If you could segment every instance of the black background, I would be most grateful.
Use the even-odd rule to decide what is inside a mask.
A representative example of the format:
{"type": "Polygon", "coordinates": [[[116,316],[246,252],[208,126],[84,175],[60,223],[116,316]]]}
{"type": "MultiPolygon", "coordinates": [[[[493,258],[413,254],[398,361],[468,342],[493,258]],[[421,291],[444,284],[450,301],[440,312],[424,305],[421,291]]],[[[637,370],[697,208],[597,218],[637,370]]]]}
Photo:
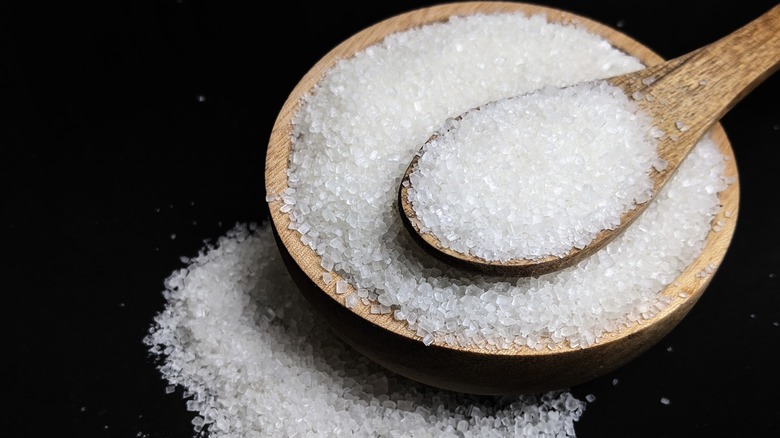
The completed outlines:
{"type": "MultiPolygon", "coordinates": [[[[6,109],[0,123],[4,236],[2,274],[2,353],[4,409],[0,411],[0,435],[11,437],[191,437],[193,433],[180,389],[170,396],[142,340],[164,303],[162,281],[183,264],[179,257],[195,255],[205,239],[217,238],[237,223],[265,222],[264,153],[276,115],[297,82],[322,55],[357,31],[393,15],[433,3],[396,1],[377,4],[279,3],[173,0],[152,2],[126,1],[3,4],[1,32],[0,101],[6,109]]],[[[620,437],[757,436],[779,432],[780,310],[777,172],[780,159],[780,78],[775,74],[721,120],[735,150],[741,183],[741,207],[733,244],[704,296],[679,326],[657,346],[615,373],[571,389],[579,398],[596,394],[576,426],[579,437],[620,437]]],[[[773,1],[660,1],[629,2],[621,1],[543,1],[538,3],[574,12],[619,29],[669,59],[728,34],[777,4],[773,1]]]]}

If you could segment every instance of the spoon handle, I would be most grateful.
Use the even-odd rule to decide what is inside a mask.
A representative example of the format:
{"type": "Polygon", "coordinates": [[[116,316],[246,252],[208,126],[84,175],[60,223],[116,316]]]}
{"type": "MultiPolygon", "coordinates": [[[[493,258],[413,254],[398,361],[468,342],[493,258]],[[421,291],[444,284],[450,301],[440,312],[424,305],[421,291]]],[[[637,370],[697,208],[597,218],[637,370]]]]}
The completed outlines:
{"type": "Polygon", "coordinates": [[[780,5],[776,5],[764,14],[725,37],[699,49],[654,67],[642,70],[633,75],[626,75],[609,81],[614,85],[619,86],[656,120],[655,126],[663,133],[658,146],[658,155],[668,163],[667,170],[658,171],[654,176],[656,188],[662,186],[705,132],[752,90],[780,67],[780,5]]]}

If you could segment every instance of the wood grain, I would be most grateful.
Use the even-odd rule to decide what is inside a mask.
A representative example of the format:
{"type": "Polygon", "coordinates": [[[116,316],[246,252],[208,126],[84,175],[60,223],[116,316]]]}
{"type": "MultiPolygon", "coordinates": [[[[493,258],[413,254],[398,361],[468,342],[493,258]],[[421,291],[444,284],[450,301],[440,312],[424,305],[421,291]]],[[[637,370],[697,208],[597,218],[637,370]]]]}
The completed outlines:
{"type": "MultiPolygon", "coordinates": [[[[721,193],[722,207],[715,220],[723,222],[719,232],[709,232],[703,253],[662,293],[671,299],[670,305],[651,320],[620,332],[609,333],[595,345],[586,349],[562,347],[552,351],[541,352],[520,346],[498,351],[475,347],[462,349],[436,344],[424,346],[419,338],[402,323],[387,315],[373,315],[363,304],[351,309],[344,307],[344,296],[335,294],[335,281],[325,284],[321,276],[324,270],[316,253],[300,241],[300,234],[288,228],[290,220],[287,214],[280,212],[280,202],[270,202],[269,207],[279,250],[295,282],[304,296],[323,317],[331,329],[354,348],[381,365],[408,378],[446,389],[481,394],[517,394],[569,387],[610,372],[634,358],[659,341],[685,316],[705,290],[712,276],[700,274],[720,264],[733,236],[739,205],[739,185],[737,180],[721,193]]],[[[390,34],[424,24],[446,20],[449,16],[482,13],[516,12],[528,15],[545,13],[551,22],[575,23],[608,40],[616,47],[650,65],[658,64],[663,60],[646,47],[617,31],[592,20],[566,12],[530,4],[501,2],[467,2],[447,4],[416,10],[384,20],[356,34],[336,47],[312,67],[294,89],[280,111],[270,137],[267,151],[265,177],[267,194],[277,194],[287,188],[288,159],[292,148],[292,118],[303,97],[309,93],[325,72],[339,60],[350,56],[390,34]]],[[[731,146],[721,126],[717,123],[710,134],[728,160],[726,174],[737,179],[737,170],[731,146]]]]}

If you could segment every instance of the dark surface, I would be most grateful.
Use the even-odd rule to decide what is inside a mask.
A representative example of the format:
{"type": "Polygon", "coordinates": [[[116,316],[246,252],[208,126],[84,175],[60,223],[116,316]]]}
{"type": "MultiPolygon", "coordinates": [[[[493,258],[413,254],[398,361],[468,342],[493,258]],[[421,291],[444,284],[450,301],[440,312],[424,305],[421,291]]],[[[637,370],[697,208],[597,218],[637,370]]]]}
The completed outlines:
{"type": "MultiPolygon", "coordinates": [[[[324,2],[303,6],[295,2],[278,2],[273,13],[255,2],[160,1],[152,2],[98,2],[91,4],[23,2],[0,13],[0,84],[5,115],[1,123],[4,240],[3,287],[3,408],[0,415],[0,435],[11,437],[191,437],[193,433],[180,389],[170,396],[142,340],[163,305],[163,278],[182,265],[179,257],[194,255],[206,239],[217,238],[238,222],[265,221],[263,176],[265,147],[277,113],[297,82],[322,55],[355,32],[390,16],[431,3],[397,1],[375,6],[345,7],[324,2]]],[[[722,121],[735,149],[741,180],[741,209],[733,244],[707,292],[682,323],[656,347],[615,373],[572,389],[577,397],[596,396],[576,426],[579,437],[621,437],[758,436],[780,432],[779,401],[780,242],[777,234],[778,166],[780,159],[780,78],[776,74],[732,110],[722,121]]],[[[539,1],[615,26],[668,59],[724,36],[769,9],[775,1],[729,1],[714,2],[539,1]]]]}

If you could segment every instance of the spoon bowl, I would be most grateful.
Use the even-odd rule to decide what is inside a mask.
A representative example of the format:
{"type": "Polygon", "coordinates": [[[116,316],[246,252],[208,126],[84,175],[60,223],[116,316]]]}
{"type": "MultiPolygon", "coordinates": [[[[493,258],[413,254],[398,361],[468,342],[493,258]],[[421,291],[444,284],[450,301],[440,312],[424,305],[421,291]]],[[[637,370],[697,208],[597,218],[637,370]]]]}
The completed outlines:
{"type": "MultiPolygon", "coordinates": [[[[429,228],[425,227],[410,195],[415,179],[411,177],[419,168],[421,156],[436,146],[439,138],[456,129],[452,122],[429,139],[407,167],[399,189],[398,206],[404,224],[414,238],[427,252],[451,265],[489,275],[504,276],[538,276],[573,266],[598,251],[626,230],[651,202],[707,130],[754,88],[780,67],[780,6],[776,6],[763,15],[718,41],[672,60],[653,65],[641,70],[593,82],[604,82],[619,89],[649,119],[657,139],[658,157],[663,166],[648,168],[653,194],[622,212],[617,226],[599,231],[588,244],[570,248],[565,254],[548,253],[539,257],[489,258],[481,257],[471,247],[468,251],[456,249],[429,228]]],[[[451,120],[458,122],[471,114],[485,113],[486,104],[469,110],[451,120]]],[[[449,227],[447,241],[454,241],[450,234],[458,234],[458,226],[449,227]]],[[[496,229],[503,218],[489,216],[496,229]]],[[[519,190],[513,181],[513,187],[500,187],[508,192],[519,190]]],[[[513,99],[531,97],[539,93],[533,92],[513,99]]],[[[525,206],[517,214],[526,214],[525,206]]]]}
{"type": "MultiPolygon", "coordinates": [[[[709,232],[701,254],[668,286],[659,293],[668,298],[669,305],[652,318],[634,326],[607,334],[587,348],[561,346],[553,350],[540,350],[519,346],[503,349],[484,347],[457,348],[436,342],[428,345],[408,327],[405,321],[398,321],[390,314],[373,314],[369,306],[361,304],[351,308],[346,307],[344,296],[337,289],[337,274],[331,282],[323,281],[322,257],[301,241],[300,233],[289,228],[290,218],[279,202],[269,202],[269,209],[278,246],[289,272],[302,293],[334,332],[355,349],[384,367],[403,376],[441,388],[478,394],[510,394],[533,393],[576,385],[605,374],[625,364],[658,342],[687,314],[704,292],[712,277],[713,267],[720,265],[732,238],[738,213],[739,185],[737,181],[720,193],[721,208],[714,220],[721,224],[719,231],[709,232]]],[[[282,193],[288,186],[287,174],[292,146],[293,118],[303,98],[311,92],[325,73],[338,62],[380,41],[388,35],[418,26],[447,20],[450,16],[510,12],[528,15],[545,14],[550,22],[575,23],[604,38],[617,48],[637,58],[646,65],[659,64],[663,59],[640,43],[613,29],[584,17],[556,9],[521,3],[497,2],[464,2],[419,9],[384,20],[354,35],[336,47],[312,67],[293,90],[277,117],[268,145],[265,180],[267,193],[282,193]]],[[[725,174],[736,181],[737,170],[731,146],[721,126],[716,123],[710,131],[711,137],[727,160],[725,174]]]]}

